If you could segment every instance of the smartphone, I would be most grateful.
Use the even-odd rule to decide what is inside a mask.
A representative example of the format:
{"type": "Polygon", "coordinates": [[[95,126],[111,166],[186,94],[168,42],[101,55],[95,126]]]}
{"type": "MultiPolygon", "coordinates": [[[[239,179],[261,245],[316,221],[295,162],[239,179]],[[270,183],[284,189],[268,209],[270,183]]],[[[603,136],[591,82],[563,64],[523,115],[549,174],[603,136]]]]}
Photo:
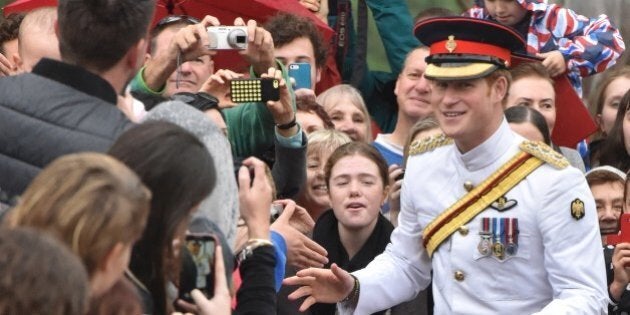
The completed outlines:
{"type": "Polygon", "coordinates": [[[279,86],[279,80],[274,78],[255,78],[251,79],[235,79],[230,81],[230,93],[232,101],[236,103],[255,102],[277,101],[280,99],[279,86]]]}
{"type": "MultiPolygon", "coordinates": [[[[192,257],[196,268],[196,279],[194,288],[199,289],[206,297],[211,298],[214,292],[214,282],[215,270],[214,266],[215,256],[215,252],[218,241],[215,235],[211,234],[186,234],[185,244],[192,257]]],[[[180,292],[180,298],[190,302],[193,298],[189,295],[191,290],[184,290],[184,292],[180,292]]]]}
{"type": "Polygon", "coordinates": [[[614,234],[605,235],[607,245],[616,245],[622,243],[630,242],[630,213],[623,213],[620,217],[618,223],[618,233],[614,234]]]}
{"type": "Polygon", "coordinates": [[[293,78],[295,82],[294,89],[306,88],[307,89],[312,89],[311,80],[311,65],[308,63],[294,63],[289,65],[288,73],[289,77],[293,78]]]}

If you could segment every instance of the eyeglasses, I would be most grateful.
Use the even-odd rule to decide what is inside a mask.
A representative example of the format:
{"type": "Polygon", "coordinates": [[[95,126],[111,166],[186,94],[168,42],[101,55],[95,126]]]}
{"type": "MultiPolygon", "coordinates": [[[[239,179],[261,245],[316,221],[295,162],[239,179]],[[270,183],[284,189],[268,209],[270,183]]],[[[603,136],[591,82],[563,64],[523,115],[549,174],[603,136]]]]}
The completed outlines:
{"type": "Polygon", "coordinates": [[[186,15],[171,15],[163,18],[159,21],[158,22],[154,28],[155,29],[160,29],[172,24],[183,23],[191,25],[201,23],[199,22],[201,21],[196,18],[186,15]]]}

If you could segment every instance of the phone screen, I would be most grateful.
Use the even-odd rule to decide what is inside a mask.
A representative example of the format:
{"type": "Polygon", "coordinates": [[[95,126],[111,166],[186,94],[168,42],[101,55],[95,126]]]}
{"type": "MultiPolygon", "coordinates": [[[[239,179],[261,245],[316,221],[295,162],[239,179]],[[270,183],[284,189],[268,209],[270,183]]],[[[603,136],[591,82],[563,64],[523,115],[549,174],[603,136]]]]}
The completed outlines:
{"type": "Polygon", "coordinates": [[[288,75],[292,77],[295,81],[294,89],[298,89],[303,88],[310,89],[312,88],[311,79],[311,65],[308,63],[294,63],[289,65],[288,75]]]}
{"type": "Polygon", "coordinates": [[[214,262],[216,243],[216,238],[212,235],[186,235],[186,246],[191,254],[196,267],[197,274],[196,281],[196,288],[203,292],[208,297],[213,297],[214,281],[214,262]]]}

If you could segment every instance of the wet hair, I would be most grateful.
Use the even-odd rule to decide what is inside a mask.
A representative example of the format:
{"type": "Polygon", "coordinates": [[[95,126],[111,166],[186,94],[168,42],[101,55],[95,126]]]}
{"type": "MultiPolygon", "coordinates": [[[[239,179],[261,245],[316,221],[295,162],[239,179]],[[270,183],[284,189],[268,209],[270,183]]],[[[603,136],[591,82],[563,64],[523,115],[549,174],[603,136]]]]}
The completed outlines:
{"type": "Polygon", "coordinates": [[[61,56],[64,61],[97,71],[104,71],[109,69],[121,60],[129,50],[141,40],[146,37],[156,4],[155,0],[59,0],[58,7],[59,46],[61,56]]]}
{"type": "Polygon", "coordinates": [[[203,143],[195,136],[177,125],[162,121],[151,121],[139,125],[122,134],[110,149],[108,153],[121,161],[138,174],[142,181],[151,191],[153,196],[146,229],[133,248],[130,266],[131,271],[149,290],[152,297],[155,314],[167,314],[170,307],[166,293],[167,275],[177,275],[180,264],[172,248],[173,241],[182,238],[185,230],[180,231],[181,227],[187,225],[193,210],[214,188],[216,178],[213,160],[203,143]]]}
{"type": "Polygon", "coordinates": [[[551,142],[548,126],[543,115],[536,110],[526,106],[512,106],[514,107],[507,108],[504,112],[507,122],[510,123],[520,124],[521,123],[531,123],[542,135],[546,144],[550,146],[551,142]]]}
{"type": "Polygon", "coordinates": [[[302,97],[300,98],[296,98],[296,109],[303,112],[312,113],[319,117],[322,121],[324,125],[324,128],[329,129],[334,129],[334,125],[330,117],[321,105],[316,102],[314,98],[306,97],[302,97]]]}
{"type": "Polygon", "coordinates": [[[344,97],[348,97],[351,103],[362,112],[365,118],[367,142],[371,142],[371,117],[368,111],[364,100],[359,91],[350,85],[346,84],[341,84],[332,87],[317,96],[317,102],[322,105],[324,109],[328,112],[332,109],[328,104],[337,99],[344,97]]]}
{"type": "Polygon", "coordinates": [[[61,240],[78,256],[82,259],[90,278],[117,243],[130,245],[138,239],[143,231],[148,214],[151,195],[135,173],[114,158],[98,153],[78,153],[60,157],[43,169],[27,188],[15,209],[9,213],[8,223],[13,226],[26,226],[47,232],[61,240]]]}
{"type": "Polygon", "coordinates": [[[84,315],[88,305],[89,286],[87,274],[81,261],[64,245],[49,235],[27,228],[0,228],[0,293],[0,314],[49,314],[84,315]]]}
{"type": "Polygon", "coordinates": [[[19,30],[20,25],[25,15],[24,13],[11,13],[5,18],[0,19],[0,54],[6,54],[4,47],[4,45],[6,42],[14,40],[18,38],[19,30]]]}
{"type": "Polygon", "coordinates": [[[327,54],[327,46],[321,34],[313,22],[307,18],[288,13],[280,13],[267,20],[263,27],[271,33],[275,47],[278,48],[290,43],[296,39],[304,37],[308,38],[313,47],[316,67],[324,67],[327,54]]]}
{"type": "Polygon", "coordinates": [[[326,163],[324,171],[325,173],[325,181],[329,188],[330,187],[331,171],[335,164],[344,157],[357,155],[362,156],[372,161],[376,165],[383,183],[383,187],[387,187],[389,184],[388,167],[387,163],[380,153],[371,145],[360,141],[352,141],[337,148],[331,155],[326,163]]]}
{"type": "Polygon", "coordinates": [[[600,161],[600,165],[609,165],[621,170],[621,171],[626,172],[630,169],[630,157],[628,150],[625,146],[625,138],[623,130],[623,122],[630,106],[630,89],[624,95],[620,101],[616,118],[613,126],[612,126],[610,134],[605,139],[601,150],[600,161]]]}

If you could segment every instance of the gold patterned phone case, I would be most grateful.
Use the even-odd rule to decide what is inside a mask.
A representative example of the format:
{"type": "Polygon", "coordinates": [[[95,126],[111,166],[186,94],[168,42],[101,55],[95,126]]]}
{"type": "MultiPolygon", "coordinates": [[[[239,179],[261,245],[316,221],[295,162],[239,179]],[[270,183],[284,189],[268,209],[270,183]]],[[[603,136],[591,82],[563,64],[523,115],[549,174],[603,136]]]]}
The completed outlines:
{"type": "Polygon", "coordinates": [[[230,82],[231,97],[233,102],[237,103],[252,102],[257,102],[278,101],[280,97],[279,88],[279,80],[272,78],[261,78],[259,79],[235,79],[230,82]]]}

